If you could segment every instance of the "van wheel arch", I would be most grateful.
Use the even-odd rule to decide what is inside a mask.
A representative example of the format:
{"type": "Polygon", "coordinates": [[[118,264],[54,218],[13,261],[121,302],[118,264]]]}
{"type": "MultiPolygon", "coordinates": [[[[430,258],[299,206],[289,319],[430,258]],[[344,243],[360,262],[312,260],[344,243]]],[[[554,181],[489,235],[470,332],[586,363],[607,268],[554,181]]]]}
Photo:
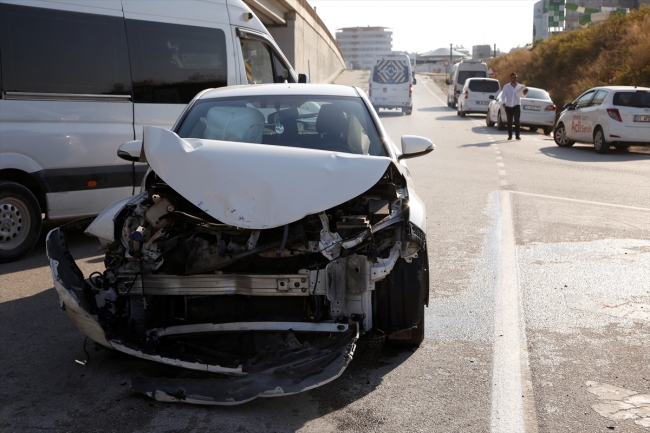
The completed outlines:
{"type": "Polygon", "coordinates": [[[41,213],[45,213],[47,216],[47,203],[46,190],[39,179],[33,175],[22,170],[10,169],[3,170],[0,170],[0,183],[5,182],[13,182],[21,185],[28,189],[35,197],[39,205],[41,213]]]}

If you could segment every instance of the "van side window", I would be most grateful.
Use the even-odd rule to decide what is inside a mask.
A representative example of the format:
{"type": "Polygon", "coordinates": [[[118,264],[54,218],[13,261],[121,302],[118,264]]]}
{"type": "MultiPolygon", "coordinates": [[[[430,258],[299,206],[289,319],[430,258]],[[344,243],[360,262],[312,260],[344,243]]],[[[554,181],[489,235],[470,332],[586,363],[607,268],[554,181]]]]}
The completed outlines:
{"type": "Polygon", "coordinates": [[[126,24],[133,79],[133,99],[135,103],[172,104],[187,104],[201,91],[207,88],[223,87],[227,85],[227,61],[225,35],[220,29],[198,27],[134,20],[126,20],[126,24]]]}
{"type": "Polygon", "coordinates": [[[21,6],[0,4],[0,46],[3,75],[3,90],[9,92],[55,93],[112,95],[131,95],[131,85],[126,37],[122,18],[21,6]]]}
{"type": "Polygon", "coordinates": [[[293,82],[293,78],[288,69],[274,52],[270,46],[262,41],[255,39],[240,38],[242,53],[248,84],[278,83],[293,82]]]}

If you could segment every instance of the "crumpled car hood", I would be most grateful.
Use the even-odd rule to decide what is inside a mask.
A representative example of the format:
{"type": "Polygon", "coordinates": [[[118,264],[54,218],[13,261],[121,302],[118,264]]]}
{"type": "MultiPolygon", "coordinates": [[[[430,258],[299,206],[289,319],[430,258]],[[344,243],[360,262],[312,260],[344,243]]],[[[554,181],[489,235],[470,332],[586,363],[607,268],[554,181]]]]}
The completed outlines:
{"type": "Polygon", "coordinates": [[[153,170],[170,186],[199,208],[223,223],[247,229],[265,229],[277,227],[296,221],[310,214],[318,213],[354,198],[371,188],[383,175],[391,162],[389,158],[268,145],[189,138],[182,139],[172,132],[161,128],[146,126],[144,130],[143,148],[148,162],[153,170]]]}

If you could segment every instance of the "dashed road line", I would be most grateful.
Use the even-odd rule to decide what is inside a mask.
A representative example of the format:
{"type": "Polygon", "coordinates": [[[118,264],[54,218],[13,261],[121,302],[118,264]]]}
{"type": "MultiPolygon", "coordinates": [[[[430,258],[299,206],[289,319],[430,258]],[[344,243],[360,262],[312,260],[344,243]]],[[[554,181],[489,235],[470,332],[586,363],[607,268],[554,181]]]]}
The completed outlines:
{"type": "Polygon", "coordinates": [[[624,209],[646,211],[650,212],[650,208],[637,207],[607,203],[575,199],[553,196],[531,193],[519,191],[512,191],[513,193],[537,197],[550,199],[554,199],[579,203],[612,207],[624,209]]]}

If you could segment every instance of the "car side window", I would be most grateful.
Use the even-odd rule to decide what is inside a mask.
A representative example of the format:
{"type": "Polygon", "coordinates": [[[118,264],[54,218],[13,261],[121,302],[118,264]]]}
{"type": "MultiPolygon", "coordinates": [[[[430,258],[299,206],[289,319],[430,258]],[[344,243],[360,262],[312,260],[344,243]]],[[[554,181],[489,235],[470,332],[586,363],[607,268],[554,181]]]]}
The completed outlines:
{"type": "Polygon", "coordinates": [[[608,92],[604,90],[598,90],[590,104],[590,106],[597,106],[601,105],[606,96],[607,96],[608,92]]]}
{"type": "Polygon", "coordinates": [[[188,104],[196,94],[207,88],[223,87],[227,85],[227,60],[225,34],[221,29],[199,27],[134,20],[126,20],[132,69],[134,102],[143,103],[188,104]]]}
{"type": "Polygon", "coordinates": [[[590,101],[594,95],[595,91],[589,91],[583,95],[578,98],[574,103],[574,105],[576,109],[581,108],[588,106],[590,101]]]}
{"type": "Polygon", "coordinates": [[[4,91],[19,92],[114,95],[131,95],[131,81],[126,37],[123,18],[4,4],[0,4],[0,34],[4,91]]]}

